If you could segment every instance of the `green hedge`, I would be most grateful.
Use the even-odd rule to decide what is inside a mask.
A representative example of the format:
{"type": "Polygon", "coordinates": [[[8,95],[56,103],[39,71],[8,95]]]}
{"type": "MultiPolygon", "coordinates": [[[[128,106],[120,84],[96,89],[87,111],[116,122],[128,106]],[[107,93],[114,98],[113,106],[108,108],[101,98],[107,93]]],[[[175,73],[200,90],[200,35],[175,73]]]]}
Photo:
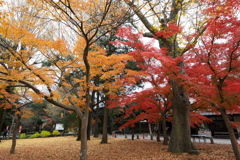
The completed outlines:
{"type": "Polygon", "coordinates": [[[20,135],[20,139],[25,139],[27,137],[26,134],[27,133],[23,133],[21,134],[20,135]]]}
{"type": "Polygon", "coordinates": [[[50,136],[52,134],[48,131],[41,131],[40,135],[42,138],[50,136]]]}
{"type": "Polygon", "coordinates": [[[36,138],[40,137],[40,135],[37,131],[35,134],[31,135],[30,134],[30,138],[36,138]]]}
{"type": "Polygon", "coordinates": [[[61,134],[60,133],[58,130],[54,130],[52,133],[52,135],[56,136],[61,134]]]}

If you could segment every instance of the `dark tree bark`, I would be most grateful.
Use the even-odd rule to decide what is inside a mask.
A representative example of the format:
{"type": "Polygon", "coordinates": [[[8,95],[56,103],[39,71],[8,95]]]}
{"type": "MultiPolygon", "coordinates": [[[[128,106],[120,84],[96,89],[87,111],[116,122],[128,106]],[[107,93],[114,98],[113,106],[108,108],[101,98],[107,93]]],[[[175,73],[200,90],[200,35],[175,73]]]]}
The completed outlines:
{"type": "Polygon", "coordinates": [[[134,140],[134,128],[132,126],[131,129],[132,140],[134,140]]]}
{"type": "Polygon", "coordinates": [[[108,119],[108,109],[106,105],[104,108],[104,117],[103,128],[103,132],[101,144],[108,143],[108,134],[107,136],[108,132],[107,134],[108,119]]]}
{"type": "Polygon", "coordinates": [[[78,124],[78,128],[77,139],[75,140],[80,141],[81,141],[81,134],[82,122],[80,118],[78,118],[79,123],[78,124]]]}
{"type": "Polygon", "coordinates": [[[10,149],[10,154],[14,154],[15,153],[16,141],[16,136],[18,131],[19,125],[21,118],[21,116],[23,115],[19,114],[16,116],[18,117],[16,121],[15,126],[13,130],[12,145],[10,149]]]}
{"type": "Polygon", "coordinates": [[[170,142],[168,150],[169,151],[174,153],[191,152],[192,147],[191,146],[190,127],[190,105],[188,97],[185,92],[183,86],[179,86],[179,84],[174,80],[172,80],[173,98],[173,106],[172,104],[173,112],[173,118],[171,135],[170,142]]]}
{"type": "Polygon", "coordinates": [[[156,127],[156,138],[157,142],[160,142],[160,135],[161,123],[159,122],[157,122],[156,127]]]}
{"type": "Polygon", "coordinates": [[[162,122],[163,134],[164,140],[163,141],[163,145],[168,145],[168,141],[169,141],[167,134],[166,125],[166,114],[164,113],[162,113],[162,122]]]}
{"type": "Polygon", "coordinates": [[[88,149],[87,144],[87,130],[88,120],[88,116],[84,116],[81,120],[82,120],[81,133],[81,145],[80,156],[80,160],[86,160],[88,159],[87,150],[88,149]]]}
{"type": "Polygon", "coordinates": [[[92,112],[89,112],[88,122],[87,131],[87,140],[90,140],[91,133],[92,119],[92,112]]]}
{"type": "Polygon", "coordinates": [[[229,119],[225,109],[219,109],[220,112],[223,118],[226,125],[227,129],[228,130],[231,142],[233,151],[236,158],[236,160],[240,160],[240,153],[237,142],[234,132],[233,128],[232,127],[229,119]]]}
{"type": "Polygon", "coordinates": [[[3,126],[4,118],[5,120],[6,110],[2,108],[0,108],[0,109],[0,137],[1,135],[1,131],[3,126]]]}

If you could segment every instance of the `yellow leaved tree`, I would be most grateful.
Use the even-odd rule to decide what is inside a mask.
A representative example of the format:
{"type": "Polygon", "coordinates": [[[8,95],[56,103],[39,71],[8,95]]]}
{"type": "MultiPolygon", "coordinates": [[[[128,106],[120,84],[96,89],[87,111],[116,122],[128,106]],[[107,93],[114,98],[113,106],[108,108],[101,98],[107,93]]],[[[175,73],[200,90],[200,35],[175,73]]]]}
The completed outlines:
{"type": "Polygon", "coordinates": [[[119,56],[106,56],[105,50],[96,45],[96,42],[103,36],[111,32],[117,28],[127,19],[124,5],[120,2],[111,0],[97,1],[72,0],[70,1],[40,0],[27,1],[27,2],[19,0],[17,6],[15,5],[7,11],[5,11],[6,18],[2,19],[0,28],[1,40],[0,46],[4,49],[1,53],[1,62],[0,81],[4,83],[12,83],[19,84],[30,89],[26,93],[34,102],[41,102],[43,98],[50,103],[67,110],[76,112],[82,122],[81,131],[81,140],[80,159],[87,159],[87,128],[91,94],[94,89],[100,91],[104,88],[108,88],[110,94],[121,87],[116,81],[115,85],[107,82],[101,86],[95,86],[92,80],[95,75],[100,75],[102,79],[107,79],[117,77],[117,75],[123,72],[126,61],[131,59],[127,56],[123,55],[119,56]],[[62,95],[64,95],[62,102],[58,102],[58,98],[62,95]],[[101,73],[104,68],[105,72],[101,73]]]}

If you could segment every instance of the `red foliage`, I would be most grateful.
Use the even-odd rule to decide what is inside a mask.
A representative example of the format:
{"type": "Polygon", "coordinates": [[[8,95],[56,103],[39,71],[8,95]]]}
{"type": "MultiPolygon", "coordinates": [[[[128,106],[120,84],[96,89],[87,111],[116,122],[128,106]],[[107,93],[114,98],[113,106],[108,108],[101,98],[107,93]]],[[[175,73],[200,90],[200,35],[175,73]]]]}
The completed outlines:
{"type": "Polygon", "coordinates": [[[170,37],[176,34],[181,32],[182,30],[183,29],[179,26],[175,24],[171,23],[169,23],[165,30],[162,30],[155,33],[156,36],[159,37],[163,37],[165,38],[170,37]]]}
{"type": "MultiPolygon", "coordinates": [[[[204,109],[208,109],[208,111],[217,112],[219,108],[223,108],[229,111],[239,112],[240,106],[240,81],[239,77],[240,69],[240,47],[239,49],[240,41],[239,39],[240,35],[240,21],[234,15],[223,12],[224,16],[217,17],[210,23],[206,32],[200,39],[201,43],[187,54],[185,55],[186,69],[189,76],[189,81],[191,81],[192,91],[195,95],[196,104],[195,105],[199,107],[205,106],[204,109]]],[[[219,14],[218,11],[213,11],[215,14],[219,14]]],[[[229,1],[223,1],[227,3],[231,1],[229,1]]],[[[221,4],[225,7],[225,3],[221,4]]]]}
{"type": "Polygon", "coordinates": [[[240,1],[236,0],[223,0],[219,1],[211,0],[201,0],[200,3],[204,3],[207,4],[208,8],[207,6],[203,11],[203,13],[204,13],[210,17],[218,17],[222,16],[227,17],[232,17],[237,12],[235,11],[239,11],[240,1]]]}
{"type": "Polygon", "coordinates": [[[208,123],[212,122],[212,120],[203,115],[202,115],[198,112],[190,112],[190,118],[191,122],[190,120],[191,124],[190,123],[191,127],[195,128],[196,126],[200,126],[201,124],[205,122],[208,123]]]}
{"type": "MultiPolygon", "coordinates": [[[[129,71],[126,76],[122,78],[125,83],[129,85],[138,82],[142,82],[151,84],[151,88],[137,93],[132,93],[128,95],[124,95],[114,102],[112,106],[121,106],[130,105],[125,111],[126,113],[125,118],[131,117],[134,119],[128,121],[124,126],[133,124],[141,120],[146,119],[153,122],[158,120],[162,117],[158,114],[165,110],[158,106],[166,105],[164,101],[166,99],[170,100],[172,96],[168,97],[166,95],[171,95],[171,88],[168,84],[169,80],[173,78],[179,81],[186,89],[189,93],[192,99],[192,110],[196,110],[209,111],[217,113],[219,108],[223,108],[229,111],[239,112],[240,96],[240,82],[239,78],[240,68],[240,51],[239,47],[240,41],[240,22],[234,13],[235,5],[234,7],[231,0],[217,1],[208,1],[202,0],[202,3],[206,3],[210,6],[204,12],[209,18],[206,32],[202,35],[193,34],[183,37],[190,42],[194,38],[199,36],[199,43],[190,45],[186,47],[190,51],[182,57],[173,58],[167,55],[168,52],[166,48],[159,49],[152,46],[141,41],[143,35],[140,33],[133,33],[130,27],[119,29],[117,35],[125,39],[125,41],[111,42],[116,45],[126,45],[134,49],[128,54],[132,56],[138,67],[141,68],[141,71],[129,71]],[[181,60],[184,60],[187,74],[181,74],[181,69],[178,65],[181,60]],[[165,97],[158,101],[156,96],[165,97]],[[227,12],[229,8],[229,14],[227,12]]],[[[169,23],[165,30],[155,33],[159,37],[169,37],[182,31],[179,26],[169,23]]],[[[211,122],[205,117],[200,115],[195,112],[191,112],[191,124],[199,124],[204,121],[211,122]]],[[[171,106],[171,102],[168,102],[166,109],[171,106]]]]}
{"type": "Polygon", "coordinates": [[[231,125],[233,129],[237,129],[238,127],[239,125],[240,127],[240,122],[235,122],[231,121],[231,125]]]}
{"type": "MultiPolygon", "coordinates": [[[[132,56],[137,65],[141,68],[141,71],[134,72],[134,74],[129,74],[121,79],[127,84],[130,84],[128,80],[131,78],[134,78],[136,82],[139,81],[150,84],[150,88],[146,89],[142,91],[131,93],[127,95],[123,95],[112,101],[110,108],[114,107],[119,106],[125,109],[125,115],[118,120],[126,119],[127,121],[121,128],[129,126],[133,127],[135,123],[146,119],[150,122],[156,122],[161,120],[163,115],[165,116],[167,112],[171,111],[172,99],[172,94],[171,87],[168,81],[173,77],[180,80],[187,85],[188,81],[188,77],[185,76],[180,73],[181,68],[177,64],[182,60],[181,57],[173,58],[167,55],[167,48],[162,48],[160,49],[153,47],[149,44],[145,44],[138,39],[142,39],[142,34],[137,33],[133,33],[130,28],[121,28],[117,34],[128,41],[122,41],[112,42],[113,44],[122,45],[127,45],[133,48],[135,50],[127,54],[132,56]]],[[[159,36],[170,36],[175,33],[180,32],[180,28],[178,26],[170,24],[170,28],[165,30],[166,35],[159,32],[159,36]]],[[[192,125],[201,123],[204,121],[210,121],[205,117],[200,115],[195,117],[196,113],[191,115],[191,119],[192,125]]],[[[171,121],[171,117],[169,117],[168,121],[171,121]]]]}

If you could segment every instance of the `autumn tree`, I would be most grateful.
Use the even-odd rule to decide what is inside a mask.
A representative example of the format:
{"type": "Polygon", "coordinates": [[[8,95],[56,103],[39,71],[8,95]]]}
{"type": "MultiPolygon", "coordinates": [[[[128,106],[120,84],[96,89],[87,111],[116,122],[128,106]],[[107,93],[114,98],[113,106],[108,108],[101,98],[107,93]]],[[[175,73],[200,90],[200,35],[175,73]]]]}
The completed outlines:
{"type": "MultiPolygon", "coordinates": [[[[24,110],[24,106],[28,105],[29,104],[34,102],[30,101],[28,102],[27,100],[25,103],[21,104],[21,103],[19,104],[15,102],[11,101],[8,99],[5,100],[8,102],[11,106],[12,104],[13,111],[15,111],[15,113],[17,116],[17,117],[14,128],[13,129],[12,141],[12,145],[10,149],[10,154],[14,154],[15,153],[16,141],[16,137],[19,130],[19,126],[22,116],[23,118],[24,112],[23,112],[24,110]]],[[[27,113],[25,113],[27,116],[28,117],[27,113]]],[[[18,100],[21,98],[16,99],[18,100]]]]}
{"type": "MultiPolygon", "coordinates": [[[[108,132],[109,114],[109,110],[108,106],[109,96],[111,96],[121,94],[121,91],[123,87],[118,84],[116,88],[115,86],[114,92],[111,88],[104,87],[104,90],[101,92],[104,94],[105,104],[104,112],[103,125],[103,134],[101,143],[107,143],[108,135],[107,136],[108,132]]],[[[121,37],[116,36],[116,30],[108,35],[106,35],[100,39],[99,43],[102,47],[106,48],[107,54],[107,56],[112,56],[122,54],[126,54],[129,49],[130,51],[129,47],[123,46],[122,47],[118,46],[117,47],[111,43],[110,42],[115,40],[121,38],[121,37]]],[[[122,79],[118,79],[124,75],[124,72],[118,72],[117,80],[116,79],[112,77],[101,82],[98,85],[101,85],[102,82],[103,85],[107,84],[112,83],[116,84],[116,82],[122,79]]],[[[114,70],[114,68],[118,68],[117,65],[115,67],[115,62],[108,66],[112,66],[111,68],[105,69],[104,68],[103,72],[107,72],[111,70],[114,70]]],[[[129,60],[126,65],[126,69],[129,62],[129,60]]],[[[126,23],[130,20],[128,19],[127,19],[126,23]]]]}
{"type": "MultiPolygon", "coordinates": [[[[126,54],[129,49],[128,47],[124,46],[117,46],[117,47],[111,43],[110,42],[120,38],[121,37],[119,37],[115,35],[118,28],[117,27],[115,31],[113,31],[107,35],[105,35],[98,40],[100,41],[97,42],[101,47],[106,48],[107,56],[110,56],[114,54],[118,55],[121,54],[126,54]]],[[[102,96],[105,102],[104,104],[105,106],[104,110],[103,127],[103,132],[102,139],[101,143],[107,143],[108,135],[109,117],[109,112],[108,105],[107,101],[109,100],[109,94],[107,93],[112,92],[105,87],[102,91],[103,96],[102,96]]],[[[113,77],[110,77],[110,78],[103,81],[100,79],[102,72],[101,74],[96,76],[95,79],[95,83],[99,86],[103,85],[106,83],[111,83],[116,81],[117,80],[113,77]]],[[[120,94],[120,89],[123,88],[118,86],[115,90],[113,94],[115,95],[120,94]],[[119,91],[116,89],[119,88],[119,91]]],[[[131,19],[129,15],[125,15],[127,18],[125,23],[127,23],[131,22],[131,19]]],[[[113,69],[114,68],[109,68],[105,70],[106,69],[101,70],[104,72],[106,72],[113,69]]],[[[122,73],[120,73],[118,79],[124,74],[122,73]]],[[[98,125],[97,122],[96,125],[98,125]]]]}
{"type": "MultiPolygon", "coordinates": [[[[117,36],[123,37],[124,41],[120,41],[110,42],[116,45],[126,45],[134,50],[128,53],[128,54],[133,57],[133,61],[141,70],[132,70],[128,69],[125,76],[121,77],[122,81],[124,81],[126,86],[128,87],[135,84],[140,82],[143,84],[148,86],[148,88],[136,92],[124,94],[118,97],[118,100],[114,99],[113,98],[111,106],[120,106],[125,109],[125,113],[124,117],[127,118],[132,117],[121,127],[132,126],[138,122],[142,120],[147,119],[152,122],[157,122],[162,121],[162,126],[163,130],[164,140],[163,144],[167,145],[166,121],[167,113],[172,114],[168,111],[170,111],[172,107],[172,90],[171,86],[168,82],[182,69],[177,66],[179,59],[176,58],[174,59],[166,55],[166,50],[157,48],[152,45],[152,41],[148,42],[143,42],[143,35],[140,33],[134,33],[130,27],[123,27],[118,30],[117,36]],[[126,105],[129,107],[124,107],[126,105]]],[[[196,113],[191,113],[191,126],[198,125],[205,121],[209,121],[207,118],[196,113]]]]}
{"type": "MultiPolygon", "coordinates": [[[[42,20],[38,20],[32,17],[38,13],[39,12],[30,8],[26,8],[30,6],[26,6],[28,5],[23,6],[23,1],[19,0],[20,1],[14,1],[3,3],[4,6],[0,15],[4,17],[1,21],[1,25],[7,27],[5,26],[8,22],[8,24],[14,24],[15,26],[19,26],[25,29],[30,30],[37,35],[41,34],[39,33],[44,33],[44,31],[39,28],[31,28],[34,23],[36,27],[41,21],[42,20]],[[27,13],[31,14],[31,16],[26,16],[27,13]]],[[[21,50],[26,46],[22,45],[18,45],[19,41],[12,41],[11,38],[4,37],[2,34],[0,39],[1,43],[1,55],[0,53],[1,61],[1,70],[4,75],[4,71],[9,70],[15,70],[16,72],[12,74],[18,74],[18,72],[21,72],[21,68],[19,63],[10,55],[8,50],[11,48],[12,51],[19,51],[21,50]],[[5,47],[8,46],[8,48],[5,47]]],[[[1,81],[1,85],[2,89],[9,90],[9,89],[14,90],[15,83],[8,82],[4,81],[1,81]],[[13,86],[14,87],[9,87],[9,86],[13,86]]],[[[30,61],[34,59],[30,56],[28,57],[30,61]]],[[[44,22],[42,26],[43,27],[45,27],[44,22]]]]}
{"type": "MultiPolygon", "coordinates": [[[[28,1],[33,6],[42,13],[32,16],[29,14],[24,14],[24,16],[28,16],[43,20],[53,20],[62,23],[67,27],[69,32],[74,32],[76,39],[71,43],[66,40],[57,39],[56,35],[52,36],[43,35],[38,36],[32,32],[37,24],[32,24],[24,27],[25,23],[14,25],[14,23],[8,23],[6,18],[1,23],[3,24],[0,30],[2,36],[8,39],[20,49],[15,50],[5,42],[1,42],[1,46],[7,51],[4,53],[10,55],[11,65],[16,65],[20,69],[12,68],[7,68],[2,67],[0,80],[5,81],[9,81],[13,83],[20,83],[26,87],[31,88],[33,92],[28,92],[28,95],[32,97],[36,102],[41,102],[43,98],[49,102],[59,107],[76,112],[81,119],[82,123],[81,133],[81,144],[80,159],[87,159],[87,139],[86,135],[90,103],[90,95],[92,90],[100,90],[103,88],[94,86],[90,79],[100,73],[102,79],[107,79],[116,75],[116,73],[122,73],[125,65],[123,62],[129,60],[128,56],[116,56],[105,57],[105,50],[96,45],[97,40],[102,36],[112,31],[124,22],[126,17],[124,16],[126,12],[122,13],[123,5],[115,1],[108,0],[108,1],[56,1],[47,0],[45,1],[28,1]],[[65,93],[64,102],[60,103],[56,100],[61,94],[54,88],[59,85],[65,93]],[[49,66],[43,65],[41,62],[46,60],[51,63],[49,66]],[[107,70],[109,68],[113,68],[109,71],[101,75],[102,69],[107,70]],[[38,87],[40,84],[43,90],[38,87]],[[78,77],[75,73],[82,76],[78,77]]],[[[103,87],[110,91],[109,94],[122,84],[117,81],[113,83],[105,83],[103,87]]],[[[54,23],[50,27],[52,34],[54,29],[58,29],[54,23]]]]}
{"type": "MultiPolygon", "coordinates": [[[[208,1],[190,1],[184,0],[162,1],[145,1],[141,2],[128,0],[124,0],[135,13],[144,26],[146,31],[145,36],[158,40],[160,48],[165,48],[168,53],[166,55],[176,58],[186,53],[195,46],[199,39],[209,26],[209,23],[219,16],[215,14],[207,15],[205,14],[205,8],[220,13],[225,12],[221,9],[221,6],[227,4],[231,8],[236,11],[236,6],[231,6],[231,4],[235,4],[231,0],[221,1],[221,3],[210,1],[213,5],[209,6],[208,1]],[[182,36],[188,36],[188,39],[183,40],[182,36]]],[[[177,73],[176,77],[172,77],[171,82],[173,93],[173,102],[172,100],[173,116],[172,129],[170,142],[168,151],[176,153],[191,152],[190,126],[190,104],[187,91],[182,82],[185,80],[178,77],[185,73],[184,62],[179,60],[178,65],[182,69],[177,73]]]]}
{"type": "Polygon", "coordinates": [[[132,114],[134,118],[131,118],[121,127],[132,126],[142,120],[146,119],[150,122],[158,123],[162,121],[164,140],[164,144],[167,144],[166,121],[166,113],[171,109],[171,105],[172,97],[171,88],[168,83],[169,79],[167,72],[171,72],[170,69],[166,65],[167,56],[164,57],[164,50],[160,50],[153,46],[151,41],[147,43],[143,43],[143,35],[139,33],[133,33],[132,27],[124,27],[119,29],[117,35],[123,39],[122,41],[116,41],[112,43],[118,46],[126,45],[133,50],[127,54],[133,57],[133,61],[139,69],[137,70],[128,69],[127,75],[120,78],[124,81],[125,85],[129,87],[138,83],[149,86],[150,87],[141,91],[126,93],[123,95],[119,96],[119,100],[117,102],[114,98],[111,106],[120,106],[124,108],[125,105],[129,106],[125,108],[125,113],[124,117],[127,118],[131,117],[132,114]],[[161,62],[165,59],[165,62],[161,62]],[[165,65],[165,67],[162,66],[165,65]]]}
{"type": "MultiPolygon", "coordinates": [[[[24,88],[21,89],[21,85],[15,84],[17,83],[12,83],[9,81],[1,81],[0,84],[0,88],[1,92],[0,94],[1,104],[0,109],[2,114],[1,115],[0,128],[2,128],[2,125],[4,118],[6,110],[7,109],[12,111],[13,115],[9,114],[12,118],[12,124],[16,123],[15,127],[14,127],[12,131],[11,127],[10,130],[9,134],[13,131],[12,146],[10,152],[11,154],[14,153],[16,144],[16,133],[18,130],[18,126],[20,122],[21,118],[24,113],[23,111],[24,111],[23,107],[28,104],[27,101],[28,101],[26,96],[24,93],[24,88]],[[24,98],[26,101],[24,102],[20,100],[24,98]],[[17,116],[17,119],[15,123],[15,120],[15,116],[17,116]]],[[[1,71],[11,69],[9,70],[14,69],[18,70],[20,66],[9,64],[12,62],[6,62],[10,59],[10,55],[6,54],[7,52],[6,48],[2,46],[0,46],[0,65],[1,71]]],[[[17,47],[15,43],[13,43],[8,39],[0,35],[0,43],[4,43],[14,50],[17,50],[17,47]]],[[[6,17],[10,16],[10,13],[6,13],[6,9],[3,9],[1,13],[0,14],[0,20],[2,25],[3,25],[3,21],[6,17]]],[[[3,6],[7,4],[1,1],[0,4],[2,8],[3,6]]],[[[15,18],[12,18],[10,21],[14,22],[15,18]]]]}
{"type": "MultiPolygon", "coordinates": [[[[0,96],[0,132],[2,131],[3,125],[7,111],[7,109],[10,109],[11,107],[11,106],[6,104],[5,97],[4,99],[5,94],[1,94],[4,96],[0,96]]],[[[5,85],[2,81],[1,88],[1,92],[9,94],[13,92],[13,89],[5,86],[6,84],[5,85]]]]}
{"type": "Polygon", "coordinates": [[[1,85],[0,90],[0,97],[2,100],[2,102],[1,107],[6,109],[7,108],[12,109],[10,110],[14,113],[13,118],[16,114],[17,118],[15,122],[15,118],[12,119],[12,124],[16,123],[15,124],[12,133],[13,133],[12,138],[12,145],[10,149],[10,154],[14,154],[16,145],[16,137],[21,119],[23,115],[24,114],[32,113],[23,108],[29,104],[34,103],[28,97],[26,93],[27,93],[26,88],[21,86],[16,83],[6,83],[7,87],[6,87],[3,85],[1,85]],[[11,87],[11,92],[5,89],[10,89],[11,87]],[[25,113],[24,113],[24,109],[27,112],[25,113]]]}
{"type": "Polygon", "coordinates": [[[239,76],[240,66],[240,47],[239,49],[240,42],[239,38],[240,32],[240,28],[239,26],[240,22],[235,11],[235,9],[239,11],[239,3],[233,4],[233,1],[226,1],[225,3],[213,2],[206,2],[211,7],[205,10],[209,17],[213,18],[217,16],[209,25],[205,34],[201,37],[199,42],[196,47],[192,49],[190,53],[186,55],[186,59],[188,75],[193,78],[189,78],[196,86],[194,87],[196,96],[195,100],[198,106],[205,106],[205,110],[221,114],[228,130],[232,146],[236,159],[240,159],[240,154],[237,142],[233,131],[234,123],[230,122],[227,114],[231,112],[239,112],[240,84],[239,76]]]}

